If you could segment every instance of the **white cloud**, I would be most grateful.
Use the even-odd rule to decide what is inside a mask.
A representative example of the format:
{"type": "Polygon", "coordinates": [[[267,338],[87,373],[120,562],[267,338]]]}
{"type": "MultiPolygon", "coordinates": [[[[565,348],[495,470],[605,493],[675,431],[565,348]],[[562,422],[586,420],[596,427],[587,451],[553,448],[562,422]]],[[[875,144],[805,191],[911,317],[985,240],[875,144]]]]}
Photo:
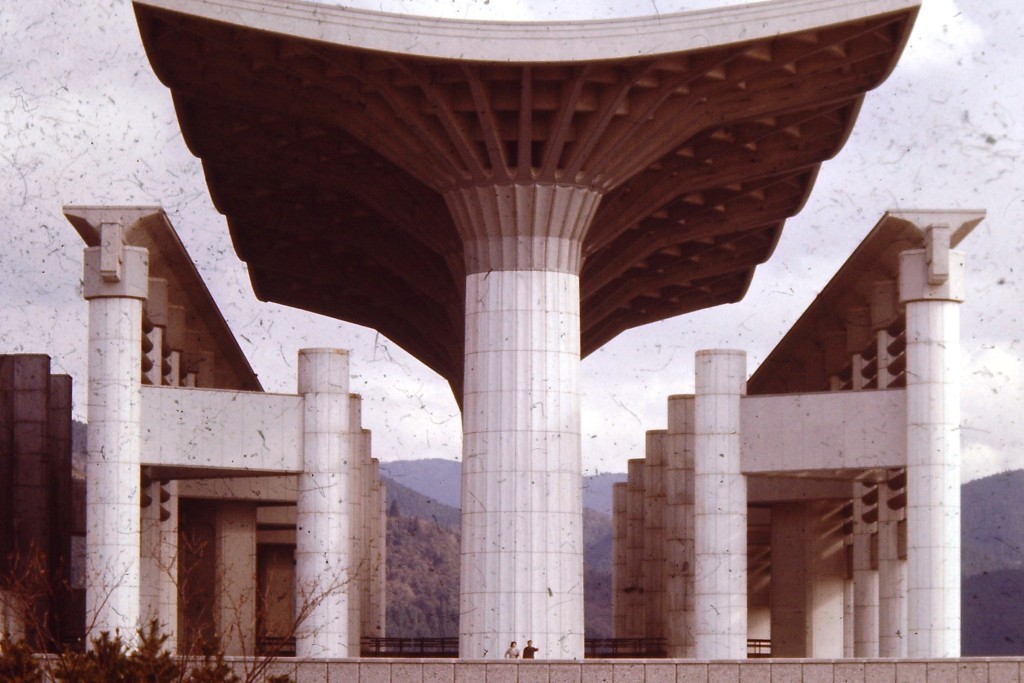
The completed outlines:
{"type": "Polygon", "coordinates": [[[963,448],[961,468],[961,475],[963,483],[990,476],[1011,470],[1020,469],[1022,463],[1016,461],[1004,452],[980,443],[970,443],[963,448]]]}
{"type": "Polygon", "coordinates": [[[1020,409],[1024,402],[1024,363],[1019,354],[1019,345],[1006,343],[996,347],[989,347],[967,354],[962,397],[962,439],[964,456],[963,469],[965,477],[974,478],[1009,469],[1024,469],[1024,418],[1020,409]]]}
{"type": "Polygon", "coordinates": [[[900,69],[931,69],[951,66],[969,57],[974,50],[985,42],[984,30],[961,9],[963,0],[926,0],[922,5],[905,53],[900,62],[900,69]]]}

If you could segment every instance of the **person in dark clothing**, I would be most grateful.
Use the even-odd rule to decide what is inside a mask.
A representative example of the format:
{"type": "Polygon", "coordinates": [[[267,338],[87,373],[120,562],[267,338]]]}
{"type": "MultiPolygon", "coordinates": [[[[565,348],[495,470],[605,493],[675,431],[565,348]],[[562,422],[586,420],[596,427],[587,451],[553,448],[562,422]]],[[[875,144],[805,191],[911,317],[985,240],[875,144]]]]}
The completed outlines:
{"type": "Polygon", "coordinates": [[[523,659],[535,659],[535,653],[540,649],[532,645],[532,640],[528,640],[526,646],[523,650],[522,655],[523,659]]]}

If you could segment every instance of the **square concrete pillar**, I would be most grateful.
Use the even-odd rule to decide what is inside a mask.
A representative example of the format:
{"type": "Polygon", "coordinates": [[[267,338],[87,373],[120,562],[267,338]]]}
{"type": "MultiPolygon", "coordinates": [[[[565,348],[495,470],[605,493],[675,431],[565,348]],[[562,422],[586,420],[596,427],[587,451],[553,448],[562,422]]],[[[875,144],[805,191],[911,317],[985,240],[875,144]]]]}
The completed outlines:
{"type": "Polygon", "coordinates": [[[214,528],[216,567],[216,590],[214,608],[214,619],[223,652],[228,655],[251,655],[255,650],[256,616],[257,601],[256,590],[257,577],[256,556],[256,505],[250,502],[219,501],[216,505],[216,516],[214,528]]]}

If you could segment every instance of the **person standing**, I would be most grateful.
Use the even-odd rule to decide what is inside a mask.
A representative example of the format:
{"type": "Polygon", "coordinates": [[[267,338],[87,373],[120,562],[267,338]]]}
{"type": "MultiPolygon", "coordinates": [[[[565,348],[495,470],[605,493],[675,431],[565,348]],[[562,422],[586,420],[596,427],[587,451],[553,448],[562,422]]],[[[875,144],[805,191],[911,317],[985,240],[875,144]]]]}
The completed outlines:
{"type": "Polygon", "coordinates": [[[518,659],[520,655],[517,645],[515,641],[511,641],[509,648],[505,651],[504,657],[507,659],[518,659]]]}
{"type": "Polygon", "coordinates": [[[528,640],[526,646],[523,651],[523,659],[535,659],[535,653],[540,649],[532,645],[532,640],[528,640]]]}

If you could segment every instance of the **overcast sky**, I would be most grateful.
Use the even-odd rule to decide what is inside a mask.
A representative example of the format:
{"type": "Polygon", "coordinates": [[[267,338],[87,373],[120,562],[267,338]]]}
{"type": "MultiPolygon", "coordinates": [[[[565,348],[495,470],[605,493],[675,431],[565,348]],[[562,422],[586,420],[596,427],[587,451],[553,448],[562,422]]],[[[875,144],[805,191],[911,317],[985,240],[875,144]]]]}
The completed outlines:
{"type": "MultiPolygon", "coordinates": [[[[693,391],[693,352],[703,348],[739,348],[748,351],[748,372],[753,371],[887,208],[984,208],[989,216],[960,247],[968,255],[968,299],[962,308],[965,477],[972,478],[1024,466],[1022,303],[1024,299],[1024,173],[1018,161],[1024,151],[1024,74],[1019,66],[1024,45],[1024,11],[1018,0],[926,0],[909,47],[888,82],[868,97],[849,142],[837,158],[825,164],[803,213],[788,222],[773,259],[759,269],[743,302],[625,332],[583,362],[583,451],[585,471],[624,471],[627,458],[643,456],[644,430],[664,428],[667,395],[693,391]]],[[[383,460],[427,457],[460,458],[460,415],[446,383],[385,338],[370,330],[255,300],[244,265],[234,255],[223,218],[211,207],[199,163],[185,150],[166,88],[157,82],[143,54],[130,4],[125,0],[52,0],[43,3],[0,0],[0,289],[0,353],[50,353],[55,370],[75,376],[75,416],[85,419],[86,306],[80,295],[82,242],[60,212],[63,204],[163,204],[267,391],[295,392],[296,350],[306,346],[334,346],[352,350],[353,389],[364,396],[364,425],[373,430],[373,454],[383,460]]],[[[345,4],[371,9],[478,19],[582,19],[694,9],[737,2],[634,0],[598,2],[546,2],[542,0],[351,0],[345,4]]]]}

